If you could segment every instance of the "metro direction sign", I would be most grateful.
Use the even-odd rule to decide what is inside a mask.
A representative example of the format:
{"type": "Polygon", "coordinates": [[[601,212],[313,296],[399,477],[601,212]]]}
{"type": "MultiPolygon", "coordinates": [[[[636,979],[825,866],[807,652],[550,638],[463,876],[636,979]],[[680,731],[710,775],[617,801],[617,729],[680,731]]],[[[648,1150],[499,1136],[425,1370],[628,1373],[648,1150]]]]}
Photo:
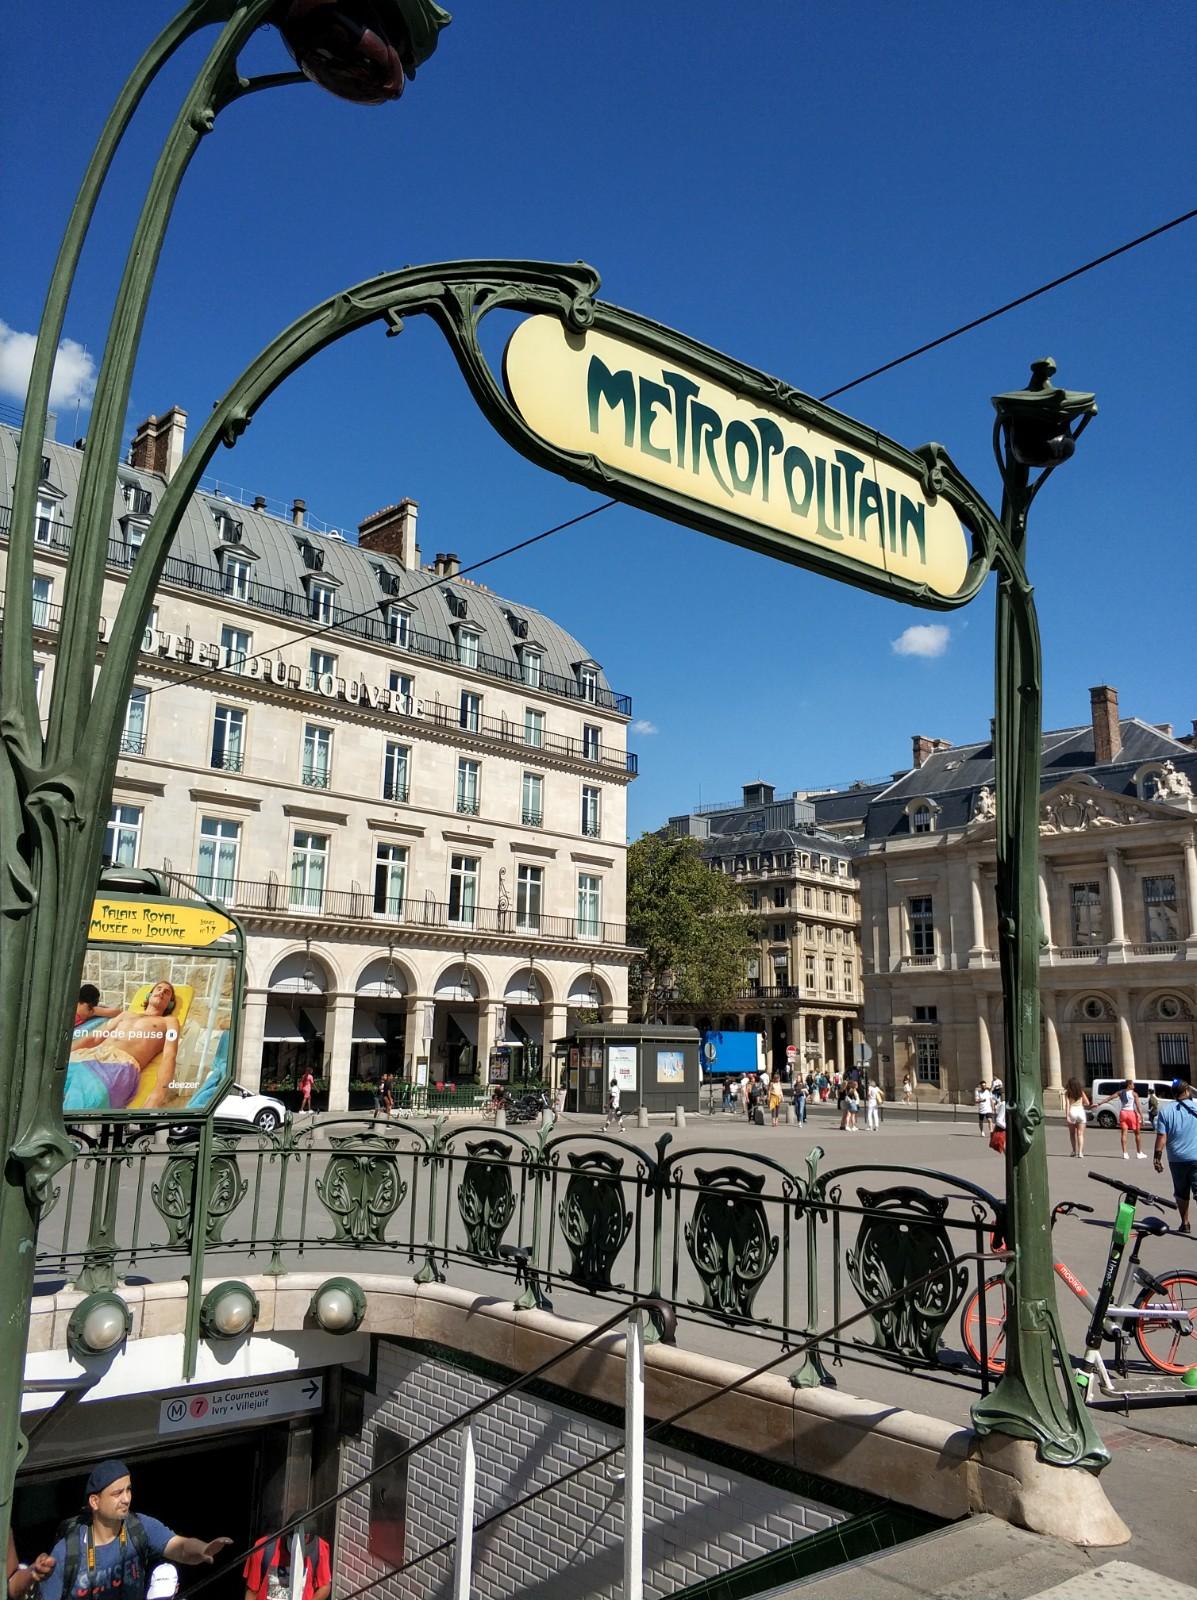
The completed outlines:
{"type": "Polygon", "coordinates": [[[504,354],[504,377],[509,398],[528,428],[549,445],[578,457],[592,456],[621,475],[766,532],[771,554],[789,544],[789,558],[799,563],[824,553],[952,601],[963,590],[971,556],[971,541],[948,497],[929,493],[924,477],[894,464],[898,448],[887,443],[854,423],[836,428],[837,413],[801,397],[819,425],[761,397],[756,384],[742,393],[681,360],[595,326],[575,331],[554,315],[529,316],[514,332],[504,354]]]}

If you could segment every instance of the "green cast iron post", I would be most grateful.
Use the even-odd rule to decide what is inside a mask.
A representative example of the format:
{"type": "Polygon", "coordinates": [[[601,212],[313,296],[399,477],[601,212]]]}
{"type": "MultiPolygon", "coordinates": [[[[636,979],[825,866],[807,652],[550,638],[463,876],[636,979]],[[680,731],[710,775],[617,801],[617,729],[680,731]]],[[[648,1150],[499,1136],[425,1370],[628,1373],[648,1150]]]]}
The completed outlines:
{"type": "Polygon", "coordinates": [[[149,46],[126,83],[98,140],[71,212],[47,293],[27,393],[13,496],[3,640],[0,644],[0,975],[0,1256],[6,1284],[0,1332],[0,1534],[8,1528],[13,1482],[21,1452],[20,1399],[39,1217],[51,1195],[54,1174],[73,1154],[61,1116],[62,1069],[100,859],[123,716],[148,606],[186,502],[177,496],[152,519],[141,553],[149,583],[130,584],[101,668],[102,694],[93,684],[109,529],[128,398],[146,307],[176,194],[195,151],[227,105],[260,89],[312,80],[345,98],[371,104],[399,97],[405,79],[433,52],[448,15],[430,0],[378,0],[373,27],[356,27],[354,0],[335,0],[314,10],[289,0],[191,0],[149,46]],[[156,163],[129,249],[101,362],[78,493],[46,735],[42,734],[34,688],[31,606],[15,602],[32,588],[34,515],[51,378],[82,246],[114,157],[144,95],[174,54],[196,34],[212,26],[220,31],[184,99],[156,163]],[[252,33],[275,22],[301,70],[247,80],[238,71],[238,56],[252,33]]]}
{"type": "Polygon", "coordinates": [[[1050,380],[1056,363],[1046,360],[1034,363],[1030,389],[996,397],[995,450],[1003,482],[1002,530],[997,559],[995,753],[998,932],[1009,1099],[1006,1154],[1008,1245],[1013,1255],[1007,1271],[1006,1367],[997,1387],[973,1406],[973,1422],[980,1433],[998,1432],[1034,1441],[1043,1460],[1099,1470],[1109,1460],[1075,1384],[1059,1318],[1055,1292],[1040,1058],[1040,957],[1042,937],[1038,897],[1039,814],[1042,718],[1042,655],[1032,588],[1025,569],[1027,515],[1034,497],[1054,467],[1073,453],[1076,437],[1096,412],[1094,396],[1055,389],[1050,380]],[[1043,469],[1032,483],[1031,468],[1043,469]]]}

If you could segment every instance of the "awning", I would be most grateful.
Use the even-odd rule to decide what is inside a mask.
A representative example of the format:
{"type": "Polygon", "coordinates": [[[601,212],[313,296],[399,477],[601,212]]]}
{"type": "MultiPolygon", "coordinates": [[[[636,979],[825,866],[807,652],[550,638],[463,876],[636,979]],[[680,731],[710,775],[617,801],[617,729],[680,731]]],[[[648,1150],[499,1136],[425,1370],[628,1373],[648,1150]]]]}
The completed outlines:
{"type": "Polygon", "coordinates": [[[371,1014],[355,1009],[353,1019],[351,1039],[355,1043],[362,1043],[376,1045],[385,1043],[384,1037],[377,1027],[371,1014]]]}
{"type": "Polygon", "coordinates": [[[301,1044],[305,1042],[305,1036],[300,1027],[298,1016],[281,1006],[267,1004],[265,1016],[264,1042],[291,1043],[301,1044]]]}
{"type": "Polygon", "coordinates": [[[301,1015],[306,1026],[310,1031],[309,1038],[323,1037],[325,1033],[325,1014],[322,1010],[314,1016],[307,1008],[301,1008],[301,1015]]]}
{"type": "Polygon", "coordinates": [[[472,1046],[477,1048],[478,1042],[478,1020],[476,1014],[465,1012],[460,1013],[450,1013],[451,1018],[472,1046]]]}

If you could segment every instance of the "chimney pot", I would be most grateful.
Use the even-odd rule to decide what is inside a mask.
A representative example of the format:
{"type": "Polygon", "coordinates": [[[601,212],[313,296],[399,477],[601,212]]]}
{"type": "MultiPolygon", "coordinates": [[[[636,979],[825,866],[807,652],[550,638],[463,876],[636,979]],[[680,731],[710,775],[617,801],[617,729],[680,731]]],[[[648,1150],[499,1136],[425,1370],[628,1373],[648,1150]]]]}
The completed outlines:
{"type": "Polygon", "coordinates": [[[303,499],[295,498],[291,510],[291,520],[293,525],[300,528],[304,526],[306,511],[306,503],[303,499]]]}
{"type": "Polygon", "coordinates": [[[460,570],[460,559],[456,553],[446,553],[443,558],[445,575],[451,577],[456,576],[460,570]]]}
{"type": "Polygon", "coordinates": [[[1090,689],[1092,725],[1094,744],[1094,760],[1096,765],[1105,765],[1115,760],[1121,749],[1122,742],[1120,726],[1118,696],[1117,689],[1107,685],[1099,685],[1090,689]]]}
{"type": "Polygon", "coordinates": [[[266,497],[262,495],[255,495],[252,504],[252,510],[259,512],[264,512],[266,508],[266,497]]]}

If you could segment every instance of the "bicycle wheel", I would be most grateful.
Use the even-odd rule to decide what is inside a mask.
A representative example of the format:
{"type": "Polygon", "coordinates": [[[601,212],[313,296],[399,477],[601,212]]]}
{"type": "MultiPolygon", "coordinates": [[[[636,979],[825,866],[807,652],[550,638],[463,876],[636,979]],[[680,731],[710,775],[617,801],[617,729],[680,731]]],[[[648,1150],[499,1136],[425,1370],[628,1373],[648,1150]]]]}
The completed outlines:
{"type": "Polygon", "coordinates": [[[961,1316],[961,1335],[967,1351],[979,1368],[982,1364],[981,1321],[983,1315],[987,1331],[987,1367],[990,1375],[999,1376],[1005,1371],[1005,1329],[1006,1311],[1005,1278],[1001,1275],[996,1275],[985,1282],[982,1288],[973,1292],[966,1301],[961,1316]]]}
{"type": "Polygon", "coordinates": [[[1197,1366],[1197,1274],[1173,1269],[1155,1278],[1153,1287],[1144,1290],[1135,1301],[1136,1308],[1167,1307],[1177,1312],[1175,1321],[1159,1321],[1143,1318],[1134,1324],[1136,1342],[1147,1361],[1160,1371],[1171,1374],[1183,1374],[1189,1367],[1197,1366]]]}

